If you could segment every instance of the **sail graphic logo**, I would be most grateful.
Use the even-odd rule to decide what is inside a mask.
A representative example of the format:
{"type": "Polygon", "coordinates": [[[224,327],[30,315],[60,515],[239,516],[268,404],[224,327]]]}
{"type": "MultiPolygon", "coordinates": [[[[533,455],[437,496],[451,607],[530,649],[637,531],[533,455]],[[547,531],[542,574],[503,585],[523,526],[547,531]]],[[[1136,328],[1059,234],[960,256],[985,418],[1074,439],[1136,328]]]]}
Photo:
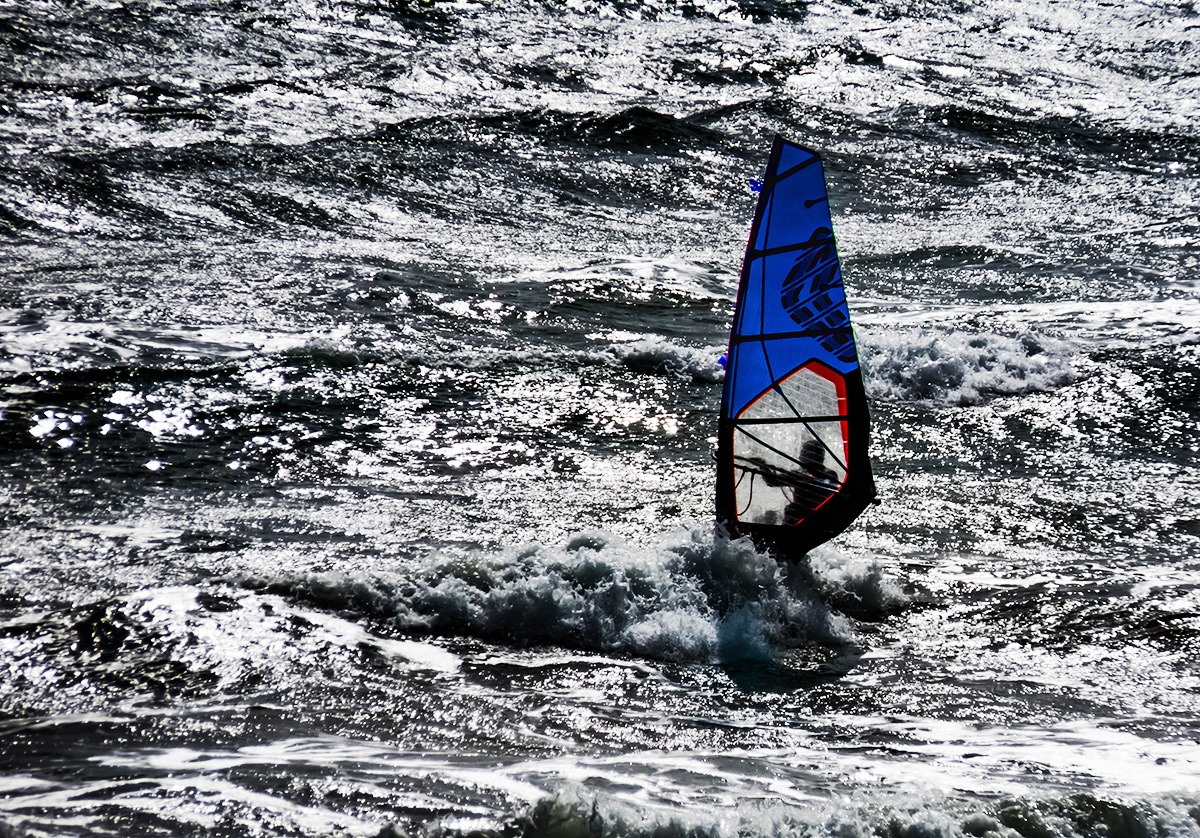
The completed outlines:
{"type": "Polygon", "coordinates": [[[781,304],[792,319],[805,330],[819,331],[830,330],[819,337],[821,345],[841,360],[849,362],[855,359],[855,351],[849,329],[849,321],[841,306],[844,301],[832,229],[821,227],[816,229],[804,245],[794,265],[782,283],[781,292],[781,304]]]}

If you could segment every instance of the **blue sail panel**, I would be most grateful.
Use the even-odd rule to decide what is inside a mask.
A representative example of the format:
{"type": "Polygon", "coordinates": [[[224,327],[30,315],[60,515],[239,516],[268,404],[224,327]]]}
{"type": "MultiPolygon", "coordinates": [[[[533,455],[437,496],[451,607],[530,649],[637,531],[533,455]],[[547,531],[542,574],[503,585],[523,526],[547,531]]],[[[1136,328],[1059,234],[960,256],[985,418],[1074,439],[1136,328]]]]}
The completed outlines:
{"type": "Polygon", "coordinates": [[[806,242],[816,230],[832,230],[823,174],[819,157],[812,155],[807,162],[799,167],[780,172],[781,179],[772,184],[768,181],[764,186],[764,194],[770,185],[772,194],[764,222],[759,229],[753,248],[759,251],[768,251],[800,245],[806,242]],[[774,206],[784,206],[786,210],[780,213],[773,212],[774,206]]]}
{"type": "Polygon", "coordinates": [[[821,358],[826,354],[815,337],[803,337],[793,339],[745,342],[730,347],[726,370],[736,370],[730,394],[730,416],[737,416],[754,400],[781,378],[811,360],[821,358]]]}
{"type": "Polygon", "coordinates": [[[781,150],[777,171],[786,172],[798,166],[811,164],[818,156],[814,151],[792,143],[787,143],[781,150]]]}
{"type": "Polygon", "coordinates": [[[762,546],[792,560],[846,528],[875,495],[867,452],[868,420],[865,396],[834,237],[821,160],[817,153],[777,137],[763,182],[742,272],[727,358],[718,447],[717,509],[720,519],[733,534],[749,534],[762,546]]]}

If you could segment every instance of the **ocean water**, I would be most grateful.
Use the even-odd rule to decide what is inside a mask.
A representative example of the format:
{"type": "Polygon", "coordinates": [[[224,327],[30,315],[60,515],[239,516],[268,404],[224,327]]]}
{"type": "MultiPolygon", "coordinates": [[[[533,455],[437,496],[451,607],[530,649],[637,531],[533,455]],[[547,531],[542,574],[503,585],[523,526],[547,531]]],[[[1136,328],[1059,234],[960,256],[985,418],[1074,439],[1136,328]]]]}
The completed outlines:
{"type": "Polygon", "coordinates": [[[1200,13],[1191,2],[888,0],[514,0],[502,3],[375,0],[0,0],[0,836],[385,836],[599,838],[1176,838],[1200,836],[1200,75],[1200,13]],[[822,152],[874,422],[872,447],[881,502],[797,572],[713,531],[713,447],[728,324],[759,177],[776,131],[822,152]]]}

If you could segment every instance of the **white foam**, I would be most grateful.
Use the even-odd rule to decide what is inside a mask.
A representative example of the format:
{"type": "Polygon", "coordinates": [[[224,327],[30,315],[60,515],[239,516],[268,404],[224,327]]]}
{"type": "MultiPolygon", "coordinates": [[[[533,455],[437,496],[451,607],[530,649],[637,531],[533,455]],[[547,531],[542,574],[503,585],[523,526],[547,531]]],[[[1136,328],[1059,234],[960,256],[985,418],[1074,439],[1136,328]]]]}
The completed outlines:
{"type": "MultiPolygon", "coordinates": [[[[496,555],[470,554],[432,558],[423,572],[400,579],[382,576],[366,579],[334,575],[310,575],[281,582],[292,595],[336,602],[390,620],[403,630],[487,638],[521,646],[548,645],[610,653],[619,652],[677,661],[727,661],[768,658],[775,652],[814,641],[843,645],[854,639],[850,621],[828,607],[804,581],[742,540],[732,542],[696,532],[678,534],[651,548],[634,546],[604,532],[579,533],[558,546],[531,545],[496,555]]],[[[865,590],[877,579],[868,572],[854,583],[865,590]]],[[[832,572],[823,584],[836,587],[840,582],[832,572]]]]}
{"type": "MultiPolygon", "coordinates": [[[[526,836],[586,836],[590,835],[653,836],[660,838],[714,838],[787,835],[855,837],[889,835],[910,838],[1012,838],[1032,834],[1078,838],[1099,833],[1120,836],[1151,834],[1169,838],[1195,838],[1200,832],[1193,814],[1194,796],[1155,795],[1136,803],[1087,794],[1046,798],[1012,798],[991,802],[933,789],[887,793],[876,789],[825,797],[789,783],[787,777],[756,792],[741,787],[739,797],[716,804],[709,798],[649,800],[644,796],[603,795],[589,789],[587,768],[579,767],[573,773],[581,778],[537,802],[520,820],[526,836]]],[[[694,775],[713,772],[714,786],[722,775],[711,766],[675,759],[670,767],[694,775]]]]}
{"type": "Polygon", "coordinates": [[[980,403],[991,397],[1052,390],[1071,383],[1077,376],[1070,348],[1066,343],[1030,332],[1014,336],[982,332],[944,332],[932,329],[919,328],[870,332],[860,337],[860,349],[869,394],[877,397],[964,405],[980,403]]]}
{"type": "Polygon", "coordinates": [[[849,555],[828,542],[809,554],[808,561],[813,573],[836,605],[857,615],[879,616],[900,608],[909,602],[909,598],[893,578],[879,559],[849,555]]]}
{"type": "Polygon", "coordinates": [[[697,348],[681,346],[659,337],[643,337],[624,344],[613,346],[613,352],[619,361],[635,371],[676,376],[703,383],[714,383],[723,379],[724,371],[718,362],[722,351],[720,347],[697,348]]]}

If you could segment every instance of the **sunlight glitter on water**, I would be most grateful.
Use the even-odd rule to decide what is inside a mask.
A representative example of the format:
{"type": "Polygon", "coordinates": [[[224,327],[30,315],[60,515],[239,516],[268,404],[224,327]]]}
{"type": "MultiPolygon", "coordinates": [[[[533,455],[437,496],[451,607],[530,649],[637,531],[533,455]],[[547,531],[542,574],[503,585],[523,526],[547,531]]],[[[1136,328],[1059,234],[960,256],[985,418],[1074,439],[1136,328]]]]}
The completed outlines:
{"type": "Polygon", "coordinates": [[[413,3],[265,0],[254,5],[9,3],[0,10],[5,105],[0,310],[0,518],[0,715],[1,833],[383,834],[752,838],[765,835],[1196,838],[1196,637],[1196,271],[1195,14],[1186,4],[609,2],[413,3]],[[775,130],[822,151],[846,283],[871,388],[879,504],[812,558],[807,587],[750,549],[713,535],[710,452],[738,268],[764,158],[775,130]]]}

